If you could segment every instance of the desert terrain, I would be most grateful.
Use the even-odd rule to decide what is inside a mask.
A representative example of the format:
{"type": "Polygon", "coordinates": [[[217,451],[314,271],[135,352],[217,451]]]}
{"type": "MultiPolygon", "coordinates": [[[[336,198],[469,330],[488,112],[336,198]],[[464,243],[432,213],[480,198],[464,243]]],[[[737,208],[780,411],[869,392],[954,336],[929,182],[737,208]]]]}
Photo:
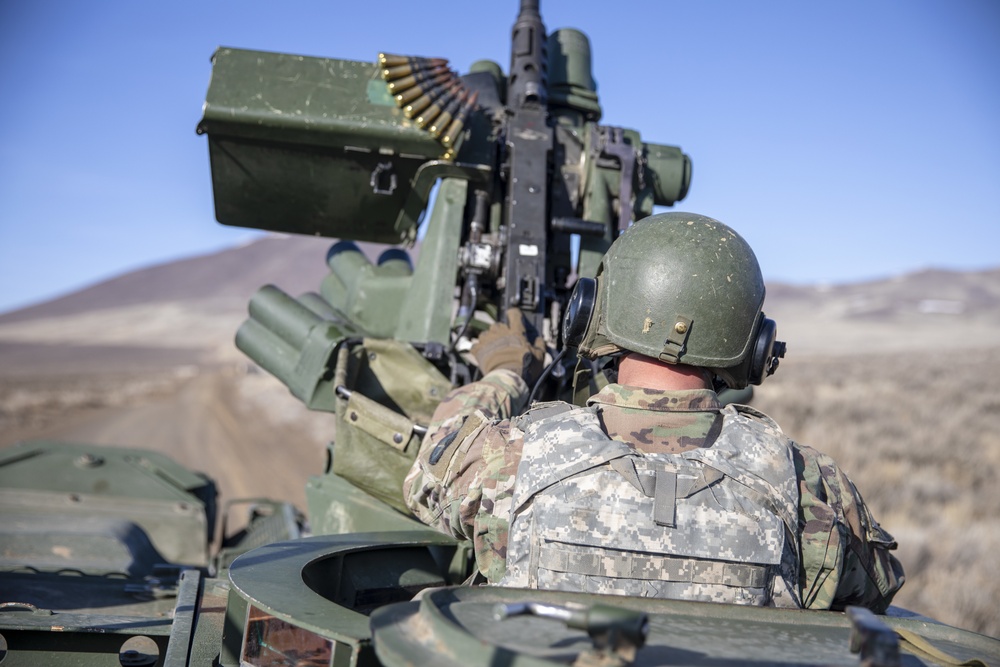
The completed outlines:
{"type": "MultiPolygon", "coordinates": [[[[968,629],[1000,637],[1000,583],[995,576],[1000,557],[1000,270],[969,273],[926,271],[876,282],[833,286],[770,285],[766,313],[775,319],[790,349],[777,374],[755,393],[754,405],[774,417],[791,437],[832,455],[856,483],[882,525],[897,538],[908,581],[894,602],[899,605],[968,629]]],[[[306,238],[269,237],[246,246],[132,273],[47,303],[0,316],[0,447],[33,438],[152,448],[216,479],[222,500],[260,495],[290,501],[304,508],[304,481],[323,469],[325,444],[333,435],[333,416],[308,411],[277,381],[251,364],[232,346],[232,336],[244,316],[246,302],[258,286],[273,282],[294,295],[316,289],[326,269],[323,259],[328,242],[306,238]]]]}
{"type": "Polygon", "coordinates": [[[326,444],[332,437],[333,415],[307,411],[279,381],[259,370],[234,347],[233,337],[246,312],[246,303],[259,286],[272,282],[294,294],[316,289],[326,270],[324,259],[329,242],[311,238],[270,237],[244,247],[135,272],[54,301],[0,316],[0,447],[31,438],[150,448],[166,453],[188,467],[208,474],[217,482],[221,499],[264,497],[287,500],[305,508],[304,486],[308,476],[323,471],[326,444]]]}

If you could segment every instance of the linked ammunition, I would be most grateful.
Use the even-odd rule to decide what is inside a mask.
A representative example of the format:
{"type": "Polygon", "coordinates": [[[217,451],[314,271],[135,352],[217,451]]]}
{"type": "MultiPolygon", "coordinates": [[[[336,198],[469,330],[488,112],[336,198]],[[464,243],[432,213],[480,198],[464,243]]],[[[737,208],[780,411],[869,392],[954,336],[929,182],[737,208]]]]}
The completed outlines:
{"type": "Polygon", "coordinates": [[[436,100],[446,95],[450,88],[455,83],[442,83],[430,89],[418,98],[403,107],[404,115],[408,118],[412,118],[427,108],[436,100]]]}
{"type": "Polygon", "coordinates": [[[419,128],[424,128],[440,114],[441,110],[441,106],[437,102],[433,103],[417,117],[414,121],[419,128]]]}
{"type": "Polygon", "coordinates": [[[460,107],[464,102],[467,96],[466,91],[460,89],[459,93],[451,98],[443,109],[439,117],[428,127],[428,131],[436,138],[440,136],[448,126],[460,107]]]}
{"type": "Polygon", "coordinates": [[[409,56],[405,56],[393,54],[378,53],[378,63],[381,68],[393,67],[403,65],[413,65],[418,64],[434,66],[437,65],[447,65],[449,60],[442,58],[432,58],[409,56]]]}
{"type": "Polygon", "coordinates": [[[394,98],[398,106],[402,108],[405,105],[421,96],[450,81],[454,77],[450,72],[446,72],[437,76],[426,84],[414,86],[397,94],[394,98]]]}
{"type": "Polygon", "coordinates": [[[449,149],[448,154],[451,154],[451,151],[460,133],[463,131],[465,123],[471,111],[475,107],[478,97],[478,91],[475,91],[468,99],[451,122],[444,134],[439,140],[445,147],[449,149]]]}
{"type": "Polygon", "coordinates": [[[443,69],[448,70],[443,64],[432,65],[426,64],[405,64],[386,68],[381,71],[382,78],[389,81],[405,77],[412,74],[418,76],[424,73],[435,70],[439,71],[443,69]]]}
{"type": "Polygon", "coordinates": [[[478,93],[469,94],[461,81],[448,67],[446,59],[401,56],[396,54],[378,53],[378,64],[381,76],[384,80],[398,107],[402,109],[404,116],[434,136],[446,149],[443,159],[448,160],[454,159],[457,141],[478,98],[478,93]]]}
{"type": "Polygon", "coordinates": [[[456,96],[461,88],[461,83],[457,81],[451,85],[445,93],[433,101],[431,105],[421,113],[415,120],[418,127],[425,128],[438,117],[451,100],[456,96]]]}
{"type": "Polygon", "coordinates": [[[440,74],[448,71],[447,67],[443,66],[438,66],[425,70],[419,70],[407,76],[387,82],[390,93],[395,94],[411,87],[425,81],[428,81],[440,74]]]}

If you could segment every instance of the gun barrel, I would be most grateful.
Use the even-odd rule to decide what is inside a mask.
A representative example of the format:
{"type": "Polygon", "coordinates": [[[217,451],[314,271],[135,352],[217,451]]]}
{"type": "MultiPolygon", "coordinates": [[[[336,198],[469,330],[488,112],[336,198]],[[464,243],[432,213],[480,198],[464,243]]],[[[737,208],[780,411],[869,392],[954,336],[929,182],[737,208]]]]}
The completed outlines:
{"type": "Polygon", "coordinates": [[[519,14],[512,30],[511,60],[508,89],[508,101],[517,106],[530,104],[542,106],[547,103],[547,35],[539,11],[539,0],[521,0],[519,14]]]}

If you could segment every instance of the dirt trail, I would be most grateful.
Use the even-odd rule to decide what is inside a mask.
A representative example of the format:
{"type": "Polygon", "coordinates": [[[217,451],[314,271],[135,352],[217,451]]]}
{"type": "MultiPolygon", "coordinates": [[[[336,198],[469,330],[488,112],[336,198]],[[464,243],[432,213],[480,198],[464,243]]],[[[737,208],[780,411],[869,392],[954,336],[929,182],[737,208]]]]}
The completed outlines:
{"type": "MultiPolygon", "coordinates": [[[[44,423],[0,431],[0,447],[29,439],[49,439],[149,449],[164,453],[185,466],[209,474],[218,484],[221,500],[260,496],[291,501],[304,510],[305,504],[304,487],[308,476],[321,472],[325,457],[322,440],[295,419],[273,420],[265,404],[248,402],[238,383],[243,379],[224,369],[215,369],[178,382],[175,390],[158,392],[125,405],[107,407],[71,409],[44,423]]],[[[303,415],[303,424],[311,417],[303,415]]]]}

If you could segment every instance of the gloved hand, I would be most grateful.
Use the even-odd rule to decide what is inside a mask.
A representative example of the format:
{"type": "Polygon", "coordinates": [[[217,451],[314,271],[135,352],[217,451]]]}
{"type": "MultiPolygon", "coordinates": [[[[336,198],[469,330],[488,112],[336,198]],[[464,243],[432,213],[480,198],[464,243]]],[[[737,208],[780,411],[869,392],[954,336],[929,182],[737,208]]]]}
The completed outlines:
{"type": "Polygon", "coordinates": [[[519,374],[530,385],[536,381],[542,372],[546,351],[543,337],[537,335],[533,342],[529,342],[524,319],[520,310],[516,308],[510,308],[506,316],[509,323],[496,322],[486,331],[482,333],[470,351],[477,362],[483,375],[499,368],[509,369],[519,374]]]}

